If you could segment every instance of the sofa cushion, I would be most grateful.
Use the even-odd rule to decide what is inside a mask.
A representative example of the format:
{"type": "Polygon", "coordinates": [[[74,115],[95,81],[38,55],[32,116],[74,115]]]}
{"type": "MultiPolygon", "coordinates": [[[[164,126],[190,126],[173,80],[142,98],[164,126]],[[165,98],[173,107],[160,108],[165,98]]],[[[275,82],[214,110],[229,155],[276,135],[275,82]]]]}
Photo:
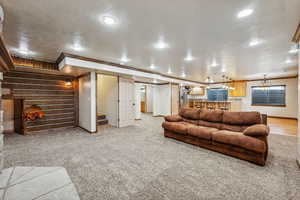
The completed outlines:
{"type": "Polygon", "coordinates": [[[249,150],[260,153],[262,153],[266,152],[266,146],[264,142],[263,141],[253,137],[247,136],[240,132],[235,132],[223,130],[215,132],[212,133],[212,138],[213,142],[217,142],[236,146],[249,150]]]}
{"type": "Polygon", "coordinates": [[[210,122],[208,121],[198,120],[198,125],[201,126],[210,127],[214,128],[221,129],[222,124],[220,123],[210,122]]]}
{"type": "Polygon", "coordinates": [[[260,124],[262,123],[261,114],[258,112],[224,112],[223,117],[223,123],[227,124],[236,125],[247,125],[260,124]]]}
{"type": "Polygon", "coordinates": [[[208,140],[211,140],[212,136],[212,132],[218,131],[218,129],[214,128],[199,126],[189,126],[187,130],[187,134],[200,138],[208,140]]]}
{"type": "Polygon", "coordinates": [[[167,116],[166,115],[165,120],[171,122],[176,122],[183,121],[182,117],[178,115],[169,115],[171,116],[167,116]]]}
{"type": "Polygon", "coordinates": [[[263,124],[256,124],[258,125],[253,125],[244,130],[243,134],[249,136],[267,136],[269,135],[269,131],[270,131],[269,127],[263,124]]]}
{"type": "Polygon", "coordinates": [[[198,125],[198,120],[194,120],[190,119],[182,118],[184,122],[190,123],[191,124],[198,125]]]}
{"type": "Polygon", "coordinates": [[[184,108],[180,110],[179,115],[185,118],[189,119],[198,120],[200,116],[200,109],[184,108]]]}
{"type": "Polygon", "coordinates": [[[235,125],[225,124],[221,124],[221,128],[219,129],[224,130],[225,130],[237,132],[243,132],[248,126],[235,125]]]}
{"type": "Polygon", "coordinates": [[[223,111],[217,110],[201,110],[200,115],[200,120],[202,120],[212,122],[222,122],[223,116],[223,111]]]}
{"type": "Polygon", "coordinates": [[[193,126],[192,124],[184,122],[163,122],[162,127],[170,131],[177,132],[175,133],[187,134],[187,129],[189,126],[193,126]]]}

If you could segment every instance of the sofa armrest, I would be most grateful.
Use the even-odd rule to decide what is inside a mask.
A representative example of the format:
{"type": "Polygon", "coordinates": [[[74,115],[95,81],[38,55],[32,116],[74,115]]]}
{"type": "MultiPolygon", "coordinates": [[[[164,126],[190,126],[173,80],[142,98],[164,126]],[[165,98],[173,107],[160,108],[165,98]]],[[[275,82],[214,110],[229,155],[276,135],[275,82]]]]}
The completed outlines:
{"type": "Polygon", "coordinates": [[[172,122],[176,122],[183,121],[182,117],[179,115],[169,115],[171,116],[167,116],[165,117],[165,121],[172,122]]]}
{"type": "Polygon", "coordinates": [[[249,136],[268,136],[270,131],[269,127],[267,125],[261,124],[255,124],[257,125],[253,125],[247,128],[243,131],[243,134],[249,136]]]}

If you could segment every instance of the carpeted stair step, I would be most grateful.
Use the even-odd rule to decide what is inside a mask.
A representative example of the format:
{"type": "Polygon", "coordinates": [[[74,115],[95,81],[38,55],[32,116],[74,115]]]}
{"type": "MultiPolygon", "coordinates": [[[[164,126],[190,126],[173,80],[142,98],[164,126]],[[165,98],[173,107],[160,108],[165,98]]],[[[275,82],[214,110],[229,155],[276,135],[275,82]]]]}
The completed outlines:
{"type": "Polygon", "coordinates": [[[106,119],[106,115],[104,114],[98,113],[97,116],[97,120],[106,119]]]}
{"type": "Polygon", "coordinates": [[[100,125],[104,125],[108,124],[108,120],[106,119],[100,119],[98,120],[97,121],[97,125],[99,126],[100,125]]]}

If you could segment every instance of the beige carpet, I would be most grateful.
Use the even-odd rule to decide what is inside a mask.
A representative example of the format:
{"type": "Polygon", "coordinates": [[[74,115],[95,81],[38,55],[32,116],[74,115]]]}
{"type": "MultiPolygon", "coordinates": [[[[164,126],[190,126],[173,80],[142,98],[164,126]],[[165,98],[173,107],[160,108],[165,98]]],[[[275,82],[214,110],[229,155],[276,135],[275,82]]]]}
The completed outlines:
{"type": "Polygon", "coordinates": [[[296,164],[296,137],[271,134],[269,138],[270,146],[269,158],[265,167],[258,166],[251,163],[177,141],[163,137],[161,126],[162,119],[144,116],[144,120],[137,121],[135,126],[120,129],[112,128],[103,130],[97,134],[90,135],[77,128],[51,132],[34,136],[6,135],[4,151],[5,155],[5,167],[18,166],[61,166],[66,168],[79,193],[82,200],[119,199],[148,199],[159,200],[164,199],[169,200],[178,199],[191,200],[195,199],[228,200],[240,199],[245,200],[300,200],[300,171],[296,164]]]}

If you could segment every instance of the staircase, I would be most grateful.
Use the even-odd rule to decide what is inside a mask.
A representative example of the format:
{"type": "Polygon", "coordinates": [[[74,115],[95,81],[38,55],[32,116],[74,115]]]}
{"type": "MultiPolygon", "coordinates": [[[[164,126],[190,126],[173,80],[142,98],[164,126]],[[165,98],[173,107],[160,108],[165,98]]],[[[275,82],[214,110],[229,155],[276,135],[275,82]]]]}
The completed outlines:
{"type": "Polygon", "coordinates": [[[108,124],[108,120],[106,119],[106,115],[101,113],[97,113],[97,121],[96,122],[97,126],[101,126],[106,125],[108,124]]]}

